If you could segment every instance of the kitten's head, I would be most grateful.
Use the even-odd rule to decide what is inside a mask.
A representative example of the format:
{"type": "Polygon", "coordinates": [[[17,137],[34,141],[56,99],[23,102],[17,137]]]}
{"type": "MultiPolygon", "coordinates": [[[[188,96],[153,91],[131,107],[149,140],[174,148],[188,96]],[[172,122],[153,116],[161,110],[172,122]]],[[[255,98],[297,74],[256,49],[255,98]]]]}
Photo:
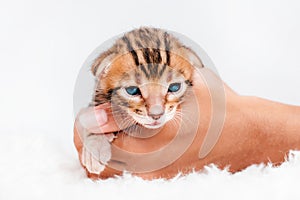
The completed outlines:
{"type": "Polygon", "coordinates": [[[93,73],[99,78],[97,84],[94,100],[95,105],[110,101],[109,102],[118,107],[116,113],[122,115],[122,120],[129,126],[133,124],[139,124],[146,128],[153,129],[160,128],[168,121],[173,119],[180,104],[185,100],[189,90],[192,85],[192,78],[194,69],[193,65],[197,65],[202,68],[202,63],[193,51],[185,47],[174,37],[159,29],[141,28],[128,33],[118,40],[114,46],[96,59],[92,69],[93,73]]]}

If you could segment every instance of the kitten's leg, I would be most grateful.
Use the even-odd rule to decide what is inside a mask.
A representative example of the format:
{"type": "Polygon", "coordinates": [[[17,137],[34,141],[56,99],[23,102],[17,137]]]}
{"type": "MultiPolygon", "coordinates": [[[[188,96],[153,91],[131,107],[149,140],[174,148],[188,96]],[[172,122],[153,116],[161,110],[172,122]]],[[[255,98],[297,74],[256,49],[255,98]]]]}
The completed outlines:
{"type": "Polygon", "coordinates": [[[105,168],[105,166],[110,159],[111,157],[111,146],[110,142],[112,142],[115,137],[114,134],[90,134],[90,135],[86,137],[84,142],[81,156],[81,160],[84,167],[91,173],[96,174],[100,174],[105,168]]]}

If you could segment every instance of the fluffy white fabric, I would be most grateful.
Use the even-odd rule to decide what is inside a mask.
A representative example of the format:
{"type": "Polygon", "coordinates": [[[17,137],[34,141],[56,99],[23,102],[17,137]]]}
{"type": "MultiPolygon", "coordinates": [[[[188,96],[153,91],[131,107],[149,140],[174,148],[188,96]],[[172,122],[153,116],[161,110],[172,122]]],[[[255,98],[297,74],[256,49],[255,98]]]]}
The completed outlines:
{"type": "Polygon", "coordinates": [[[93,181],[88,179],[78,161],[75,150],[71,141],[62,142],[53,137],[43,135],[36,133],[24,133],[24,135],[16,134],[8,134],[0,139],[0,200],[15,199],[74,199],[137,199],[219,199],[227,198],[236,199],[299,199],[300,195],[298,188],[300,183],[300,152],[293,152],[287,162],[276,168],[268,166],[252,166],[239,173],[231,174],[226,171],[222,171],[213,166],[208,167],[201,173],[193,173],[187,176],[173,179],[168,181],[162,180],[146,181],[136,177],[133,177],[127,174],[122,177],[107,180],[93,181]]]}

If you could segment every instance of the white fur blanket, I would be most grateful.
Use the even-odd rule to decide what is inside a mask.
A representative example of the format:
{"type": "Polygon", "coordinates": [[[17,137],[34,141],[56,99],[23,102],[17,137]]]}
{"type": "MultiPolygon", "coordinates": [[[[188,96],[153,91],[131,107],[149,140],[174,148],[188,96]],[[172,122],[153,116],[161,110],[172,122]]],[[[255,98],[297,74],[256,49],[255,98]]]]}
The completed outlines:
{"type": "Polygon", "coordinates": [[[168,181],[164,180],[145,181],[139,178],[133,177],[127,174],[122,177],[94,182],[87,178],[77,159],[77,155],[71,140],[63,142],[56,138],[39,134],[31,133],[27,133],[23,135],[11,133],[6,135],[1,135],[0,146],[0,200],[19,199],[41,199],[45,200],[50,199],[69,199],[73,200],[92,199],[154,199],[254,199],[300,199],[299,189],[300,181],[300,152],[292,152],[288,160],[279,167],[261,166],[252,166],[239,173],[231,174],[226,171],[222,171],[213,166],[208,167],[201,173],[194,173],[184,177],[176,178],[168,181]]]}

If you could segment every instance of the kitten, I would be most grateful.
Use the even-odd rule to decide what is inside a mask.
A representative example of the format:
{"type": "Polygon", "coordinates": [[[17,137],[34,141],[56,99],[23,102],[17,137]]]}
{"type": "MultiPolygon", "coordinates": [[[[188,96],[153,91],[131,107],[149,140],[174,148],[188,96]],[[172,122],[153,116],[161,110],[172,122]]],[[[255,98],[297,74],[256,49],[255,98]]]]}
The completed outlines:
{"type": "MultiPolygon", "coordinates": [[[[188,97],[188,92],[191,88],[193,84],[193,79],[194,67],[204,67],[198,56],[189,48],[183,45],[179,40],[169,33],[160,29],[143,27],[126,33],[120,38],[115,41],[114,45],[95,59],[92,65],[91,70],[96,79],[95,92],[91,106],[96,106],[105,103],[110,103],[115,120],[121,129],[128,134],[136,135],[140,135],[148,130],[158,130],[162,127],[169,121],[176,118],[180,106],[188,97]]],[[[87,133],[83,140],[84,144],[84,148],[82,156],[82,163],[91,173],[100,174],[104,167],[102,164],[106,164],[110,159],[110,148],[109,143],[103,135],[87,133]]]]}
{"type": "Polygon", "coordinates": [[[176,38],[167,32],[160,29],[152,28],[140,28],[129,32],[115,42],[112,47],[97,58],[92,66],[92,72],[98,79],[94,97],[94,105],[98,105],[109,101],[115,107],[115,117],[123,120],[118,120],[120,126],[126,128],[140,125],[148,129],[156,129],[161,127],[167,122],[174,118],[177,108],[184,100],[185,94],[188,88],[192,86],[192,78],[194,69],[192,65],[203,66],[197,55],[190,49],[186,47],[176,38]]]}

